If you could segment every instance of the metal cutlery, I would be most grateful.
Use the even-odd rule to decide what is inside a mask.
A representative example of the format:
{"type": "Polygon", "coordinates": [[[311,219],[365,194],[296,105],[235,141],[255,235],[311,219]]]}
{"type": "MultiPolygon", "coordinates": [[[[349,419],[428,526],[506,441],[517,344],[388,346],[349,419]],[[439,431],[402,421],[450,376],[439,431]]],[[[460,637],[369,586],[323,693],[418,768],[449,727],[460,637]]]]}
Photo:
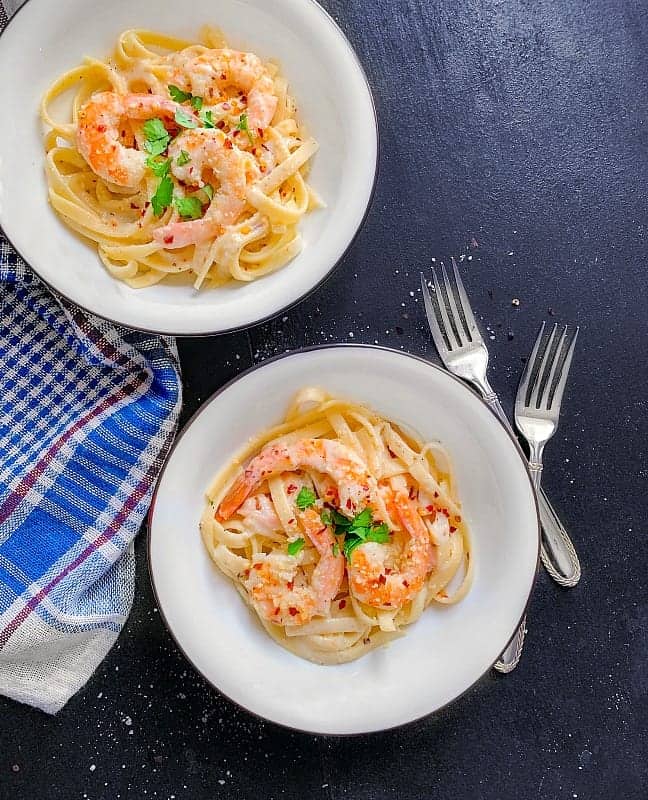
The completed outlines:
{"type": "MultiPolygon", "coordinates": [[[[427,282],[421,273],[421,282],[427,317],[435,345],[444,364],[449,371],[476,387],[486,402],[508,429],[513,431],[501,405],[487,378],[488,352],[480,333],[454,259],[452,259],[454,286],[450,282],[445,266],[441,264],[443,281],[439,280],[436,270],[432,267],[434,293],[430,292],[427,282]]],[[[541,550],[542,561],[552,578],[562,586],[574,586],[580,578],[580,564],[568,535],[544,492],[540,490],[538,494],[540,513],[544,534],[541,550]]],[[[524,640],[526,620],[523,620],[518,630],[495,666],[500,672],[511,672],[519,661],[524,640]]]]}

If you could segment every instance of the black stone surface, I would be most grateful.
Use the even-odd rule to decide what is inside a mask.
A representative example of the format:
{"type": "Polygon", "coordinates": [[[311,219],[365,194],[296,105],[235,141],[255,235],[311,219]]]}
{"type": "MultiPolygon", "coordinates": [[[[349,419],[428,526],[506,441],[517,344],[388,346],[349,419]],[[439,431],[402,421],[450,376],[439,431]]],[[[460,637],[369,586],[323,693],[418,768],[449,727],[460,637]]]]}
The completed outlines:
{"type": "MultiPolygon", "coordinates": [[[[208,395],[241,370],[271,355],[304,345],[336,341],[377,342],[434,358],[421,307],[417,272],[435,258],[459,256],[472,301],[489,332],[493,382],[510,408],[520,368],[541,320],[578,323],[582,329],[559,431],[546,452],[545,484],[572,533],[583,563],[583,579],[576,590],[561,591],[541,574],[531,603],[526,649],[520,667],[508,677],[491,674],[451,707],[418,723],[387,733],[350,739],[318,738],[287,731],[249,716],[206,685],[177,651],[154,608],[145,559],[145,532],[139,537],[137,600],[124,634],[91,681],[55,719],[0,698],[0,799],[188,798],[192,800],[278,798],[520,799],[643,800],[648,796],[648,600],[646,520],[648,479],[646,222],[648,209],[648,4],[639,0],[327,0],[326,4],[358,50],[375,92],[381,131],[380,174],[373,208],[357,242],[326,285],[294,310],[246,333],[180,343],[184,371],[186,419],[208,395]]],[[[347,134],[363,137],[362,127],[347,134]]]]}

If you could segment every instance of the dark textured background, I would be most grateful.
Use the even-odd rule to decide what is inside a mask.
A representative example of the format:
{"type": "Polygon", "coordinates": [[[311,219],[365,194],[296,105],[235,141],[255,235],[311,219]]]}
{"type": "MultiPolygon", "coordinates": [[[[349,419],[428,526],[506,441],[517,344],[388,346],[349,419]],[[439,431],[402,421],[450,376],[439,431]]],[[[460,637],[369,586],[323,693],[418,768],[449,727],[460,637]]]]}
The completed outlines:
{"type": "Polygon", "coordinates": [[[648,798],[648,597],[646,523],[648,516],[648,418],[646,414],[646,223],[648,207],[648,4],[639,0],[328,0],[326,4],[358,50],[375,93],[381,132],[380,174],[373,206],[359,239],[327,284],[296,309],[246,333],[180,343],[186,391],[185,420],[207,396],[242,369],[270,355],[307,344],[337,341],[375,342],[434,357],[422,314],[417,277],[432,257],[461,256],[470,297],[489,331],[493,382],[509,407],[521,365],[542,319],[579,323],[582,329],[559,431],[547,450],[545,484],[573,535],[583,563],[583,579],[576,590],[561,591],[541,574],[530,608],[530,627],[522,663],[510,677],[491,675],[444,712],[393,732],[345,740],[294,734],[253,718],[211,690],[178,653],[154,608],[145,561],[145,535],[139,536],[138,598],[123,637],[88,685],[55,719],[0,698],[0,799],[100,798],[258,799],[281,798],[522,800],[648,798]]]}

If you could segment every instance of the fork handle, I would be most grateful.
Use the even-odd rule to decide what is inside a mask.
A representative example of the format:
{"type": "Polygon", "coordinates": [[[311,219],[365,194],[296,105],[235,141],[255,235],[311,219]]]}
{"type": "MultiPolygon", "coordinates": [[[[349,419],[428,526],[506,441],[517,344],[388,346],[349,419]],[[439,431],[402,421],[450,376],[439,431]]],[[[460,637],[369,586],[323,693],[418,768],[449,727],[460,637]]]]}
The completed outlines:
{"type": "Polygon", "coordinates": [[[526,630],[526,614],[520,624],[513,637],[494,666],[494,669],[504,674],[512,672],[517,666],[521,657],[526,630]]]}
{"type": "MultiPolygon", "coordinates": [[[[528,463],[532,479],[538,496],[540,516],[543,532],[541,543],[541,560],[545,568],[554,581],[563,587],[570,588],[574,586],[579,582],[581,575],[581,568],[575,549],[565,528],[540,484],[542,469],[542,464],[533,459],[528,463]]],[[[484,393],[483,398],[489,406],[496,414],[502,423],[513,433],[512,427],[495,393],[491,390],[484,393]]]]}

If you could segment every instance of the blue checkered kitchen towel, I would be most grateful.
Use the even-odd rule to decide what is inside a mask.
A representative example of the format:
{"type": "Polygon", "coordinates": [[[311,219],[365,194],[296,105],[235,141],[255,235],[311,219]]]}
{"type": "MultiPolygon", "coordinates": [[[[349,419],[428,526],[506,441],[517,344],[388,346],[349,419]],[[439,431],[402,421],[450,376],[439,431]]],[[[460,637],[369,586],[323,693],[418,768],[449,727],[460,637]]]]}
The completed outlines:
{"type": "MultiPolygon", "coordinates": [[[[114,643],[131,609],[134,587],[133,540],[147,512],[156,478],[175,434],[181,403],[181,387],[176,346],[172,339],[128,331],[101,320],[52,295],[8,245],[0,233],[0,693],[54,714],[83,686],[114,643]]],[[[17,5],[16,0],[0,0],[0,28],[17,5]]]]}

